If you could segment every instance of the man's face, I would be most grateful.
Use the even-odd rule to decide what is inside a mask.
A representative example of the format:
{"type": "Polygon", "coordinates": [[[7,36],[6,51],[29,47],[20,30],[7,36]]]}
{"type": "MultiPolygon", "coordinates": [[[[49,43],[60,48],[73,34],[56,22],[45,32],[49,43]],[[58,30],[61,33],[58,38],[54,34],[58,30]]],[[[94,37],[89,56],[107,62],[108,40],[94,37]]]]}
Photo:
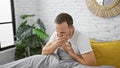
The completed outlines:
{"type": "Polygon", "coordinates": [[[71,28],[69,27],[68,26],[67,22],[64,22],[60,24],[55,24],[57,34],[57,38],[59,38],[63,36],[70,36],[71,32],[71,28]]]}

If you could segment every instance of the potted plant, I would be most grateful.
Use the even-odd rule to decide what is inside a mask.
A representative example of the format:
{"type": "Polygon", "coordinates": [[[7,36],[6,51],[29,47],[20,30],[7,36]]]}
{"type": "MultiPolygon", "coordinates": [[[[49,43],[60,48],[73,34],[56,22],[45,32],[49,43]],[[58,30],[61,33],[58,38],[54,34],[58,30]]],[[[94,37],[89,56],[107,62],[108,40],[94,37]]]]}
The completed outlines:
{"type": "Polygon", "coordinates": [[[16,45],[15,54],[15,60],[22,59],[23,58],[37,54],[40,54],[42,50],[42,48],[45,44],[46,43],[45,40],[48,36],[45,31],[45,26],[41,20],[39,19],[37,19],[37,21],[31,25],[28,23],[28,19],[29,17],[33,17],[36,15],[23,14],[25,15],[21,15],[20,18],[23,20],[19,27],[17,28],[16,35],[16,40],[17,38],[16,42],[15,47],[16,45]]]}

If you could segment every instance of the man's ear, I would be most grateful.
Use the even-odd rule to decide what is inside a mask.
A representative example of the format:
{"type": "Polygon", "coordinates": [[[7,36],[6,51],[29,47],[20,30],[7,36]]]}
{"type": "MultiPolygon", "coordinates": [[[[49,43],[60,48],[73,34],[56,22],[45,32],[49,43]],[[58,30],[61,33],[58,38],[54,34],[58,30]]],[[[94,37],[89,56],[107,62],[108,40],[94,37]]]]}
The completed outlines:
{"type": "Polygon", "coordinates": [[[71,29],[74,30],[74,26],[72,24],[71,29]]]}
{"type": "Polygon", "coordinates": [[[74,25],[72,25],[71,28],[74,29],[74,25]]]}

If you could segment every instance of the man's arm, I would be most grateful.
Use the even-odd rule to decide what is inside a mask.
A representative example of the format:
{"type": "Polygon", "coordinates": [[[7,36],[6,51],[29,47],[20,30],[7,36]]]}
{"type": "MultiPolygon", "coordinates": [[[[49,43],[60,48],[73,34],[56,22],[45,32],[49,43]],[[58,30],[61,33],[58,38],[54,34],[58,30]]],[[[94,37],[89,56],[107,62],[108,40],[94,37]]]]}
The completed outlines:
{"type": "Polygon", "coordinates": [[[53,44],[49,42],[43,47],[42,52],[42,54],[46,55],[50,55],[51,54],[56,50],[58,46],[54,43],[53,44]]]}
{"type": "Polygon", "coordinates": [[[82,55],[83,59],[85,60],[87,65],[95,66],[96,64],[96,59],[93,51],[83,54],[82,55]]]}
{"type": "Polygon", "coordinates": [[[44,46],[42,50],[42,54],[46,55],[50,55],[51,54],[59,47],[64,44],[65,44],[65,43],[68,38],[65,36],[63,36],[61,37],[54,42],[53,43],[49,42],[44,46]]]}
{"type": "Polygon", "coordinates": [[[81,55],[81,56],[78,55],[73,52],[68,52],[71,56],[71,57],[80,63],[87,65],[94,66],[96,65],[96,62],[93,52],[89,52],[81,55]]]}
{"type": "Polygon", "coordinates": [[[96,62],[94,54],[92,51],[84,54],[80,55],[75,54],[71,46],[72,45],[66,45],[66,44],[62,46],[64,50],[66,50],[71,57],[80,63],[87,65],[94,66],[96,65],[96,62]]]}

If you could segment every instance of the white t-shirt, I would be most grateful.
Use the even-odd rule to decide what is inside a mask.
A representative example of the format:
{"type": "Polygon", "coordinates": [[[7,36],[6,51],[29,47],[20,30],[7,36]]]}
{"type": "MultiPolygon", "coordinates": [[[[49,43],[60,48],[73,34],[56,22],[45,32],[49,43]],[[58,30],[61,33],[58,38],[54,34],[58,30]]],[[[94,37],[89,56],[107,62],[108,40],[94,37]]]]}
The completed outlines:
{"type": "MultiPolygon", "coordinates": [[[[73,49],[75,53],[79,55],[90,52],[91,50],[92,52],[92,49],[89,41],[89,37],[87,35],[76,30],[75,29],[73,36],[69,39],[69,43],[70,42],[73,49]]],[[[49,41],[50,42],[52,43],[56,41],[57,37],[57,33],[55,31],[50,38],[49,41]]]]}

